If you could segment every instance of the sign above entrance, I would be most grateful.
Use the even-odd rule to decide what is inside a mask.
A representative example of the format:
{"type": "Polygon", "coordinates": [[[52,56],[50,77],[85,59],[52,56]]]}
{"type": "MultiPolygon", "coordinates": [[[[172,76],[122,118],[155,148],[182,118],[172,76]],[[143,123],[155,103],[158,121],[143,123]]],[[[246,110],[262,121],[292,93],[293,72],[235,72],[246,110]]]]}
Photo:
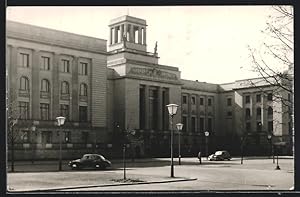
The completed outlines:
{"type": "Polygon", "coordinates": [[[128,74],[140,75],[150,77],[166,79],[173,80],[177,80],[177,78],[176,74],[170,73],[163,71],[160,70],[155,68],[143,68],[133,67],[135,68],[131,68],[128,74]]]}

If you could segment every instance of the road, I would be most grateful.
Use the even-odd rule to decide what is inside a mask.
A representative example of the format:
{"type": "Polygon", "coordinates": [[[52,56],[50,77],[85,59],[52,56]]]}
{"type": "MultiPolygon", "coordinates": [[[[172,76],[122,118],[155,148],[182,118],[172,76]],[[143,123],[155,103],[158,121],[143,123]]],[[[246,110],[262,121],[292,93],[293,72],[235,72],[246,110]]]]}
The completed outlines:
{"type": "Polygon", "coordinates": [[[196,158],[184,158],[181,165],[175,164],[175,178],[170,178],[170,168],[168,159],[162,159],[158,161],[153,161],[129,163],[126,172],[126,179],[138,181],[133,184],[122,185],[115,181],[123,178],[123,171],[121,163],[115,165],[113,169],[102,171],[87,170],[81,171],[45,172],[15,173],[8,173],[8,184],[12,191],[16,191],[53,188],[58,191],[129,191],[156,191],[160,190],[187,191],[195,190],[200,191],[223,190],[243,190],[247,191],[252,190],[288,190],[294,185],[293,159],[280,159],[280,166],[281,170],[275,170],[276,164],[273,164],[272,160],[264,158],[246,159],[241,166],[239,158],[234,158],[230,161],[208,161],[204,160],[200,166],[196,158]]]}

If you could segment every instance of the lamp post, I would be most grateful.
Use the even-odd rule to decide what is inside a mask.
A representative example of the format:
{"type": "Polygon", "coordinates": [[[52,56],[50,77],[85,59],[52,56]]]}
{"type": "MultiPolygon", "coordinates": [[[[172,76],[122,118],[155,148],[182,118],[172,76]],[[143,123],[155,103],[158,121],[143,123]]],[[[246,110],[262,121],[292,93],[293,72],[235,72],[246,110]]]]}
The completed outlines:
{"type": "MultiPolygon", "coordinates": [[[[59,128],[59,171],[63,170],[62,169],[62,147],[61,136],[61,132],[59,128]]],[[[63,125],[65,121],[65,117],[61,116],[57,117],[56,118],[58,127],[62,126],[63,125]]]]}
{"type": "Polygon", "coordinates": [[[171,150],[171,177],[174,177],[174,172],[173,157],[173,116],[176,114],[178,106],[177,104],[170,104],[166,105],[168,109],[169,114],[171,117],[171,146],[170,144],[171,148],[170,146],[171,150]]]}
{"type": "Polygon", "coordinates": [[[244,138],[242,135],[241,140],[241,164],[243,164],[243,148],[244,142],[244,138]]]}
{"type": "Polygon", "coordinates": [[[270,145],[271,154],[273,159],[273,165],[275,163],[274,152],[273,146],[272,143],[272,135],[270,134],[268,134],[267,138],[268,138],[270,145]]]}
{"type": "Polygon", "coordinates": [[[31,128],[31,132],[32,130],[31,135],[31,141],[32,155],[32,161],[31,161],[33,165],[34,161],[34,152],[33,139],[33,135],[36,130],[36,126],[34,124],[31,128]]]}
{"type": "Polygon", "coordinates": [[[204,133],[206,137],[206,155],[208,161],[208,143],[209,131],[205,131],[204,133]]]}
{"type": "Polygon", "coordinates": [[[180,135],[181,135],[180,131],[182,130],[183,126],[183,124],[181,123],[177,123],[176,125],[178,132],[178,140],[179,140],[178,144],[179,148],[178,146],[178,151],[179,165],[181,165],[181,160],[180,145],[181,145],[180,142],[180,135]]]}

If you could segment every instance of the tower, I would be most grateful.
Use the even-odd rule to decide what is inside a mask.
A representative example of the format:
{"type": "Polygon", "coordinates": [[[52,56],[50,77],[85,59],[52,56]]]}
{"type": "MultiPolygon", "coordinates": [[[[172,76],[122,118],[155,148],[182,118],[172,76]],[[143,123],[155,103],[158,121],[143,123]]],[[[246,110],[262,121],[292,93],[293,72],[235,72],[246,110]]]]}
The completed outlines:
{"type": "Polygon", "coordinates": [[[110,37],[108,50],[111,52],[115,51],[124,50],[129,50],[139,52],[146,53],[146,21],[143,19],[136,18],[131,16],[126,15],[111,20],[109,25],[110,31],[110,37]]]}

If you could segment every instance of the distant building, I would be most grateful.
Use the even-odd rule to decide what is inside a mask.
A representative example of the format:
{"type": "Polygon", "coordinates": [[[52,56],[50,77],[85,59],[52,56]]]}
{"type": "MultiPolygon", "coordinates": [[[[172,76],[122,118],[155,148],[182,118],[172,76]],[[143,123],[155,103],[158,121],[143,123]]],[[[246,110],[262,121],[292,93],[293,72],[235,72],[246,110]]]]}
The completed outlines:
{"type": "MultiPolygon", "coordinates": [[[[288,107],[279,102],[275,102],[272,93],[276,87],[269,86],[260,79],[242,80],[227,84],[215,84],[181,79],[179,68],[158,64],[157,45],[154,53],[148,52],[146,43],[147,25],[145,20],[129,16],[123,16],[110,21],[110,37],[107,48],[106,40],[79,35],[10,21],[7,22],[7,50],[6,63],[8,75],[8,104],[11,111],[8,116],[18,120],[14,128],[19,134],[15,142],[15,155],[17,159],[54,159],[58,157],[59,143],[59,133],[62,133],[63,158],[72,158],[88,152],[99,152],[109,157],[120,157],[123,143],[128,143],[128,154],[134,157],[170,157],[170,130],[169,117],[166,105],[173,102],[180,106],[174,118],[174,124],[181,122],[184,126],[181,135],[181,148],[182,156],[196,156],[199,151],[205,152],[205,131],[209,131],[209,153],[219,149],[226,149],[236,155],[240,154],[241,138],[245,139],[246,154],[269,154],[270,148],[267,134],[273,133],[273,142],[282,141],[288,143],[282,150],[284,155],[292,151],[291,135],[289,127],[290,117],[288,113],[283,113],[288,107]],[[55,119],[58,115],[67,117],[66,124],[59,128],[55,119]],[[134,131],[134,135],[128,135],[127,141],[124,132],[134,131]],[[255,82],[256,86],[251,85],[255,82]]],[[[178,134],[175,130],[174,148],[178,152],[178,134]]],[[[289,96],[283,91],[282,96],[289,96]]],[[[7,148],[11,150],[10,143],[7,148]]]]}

